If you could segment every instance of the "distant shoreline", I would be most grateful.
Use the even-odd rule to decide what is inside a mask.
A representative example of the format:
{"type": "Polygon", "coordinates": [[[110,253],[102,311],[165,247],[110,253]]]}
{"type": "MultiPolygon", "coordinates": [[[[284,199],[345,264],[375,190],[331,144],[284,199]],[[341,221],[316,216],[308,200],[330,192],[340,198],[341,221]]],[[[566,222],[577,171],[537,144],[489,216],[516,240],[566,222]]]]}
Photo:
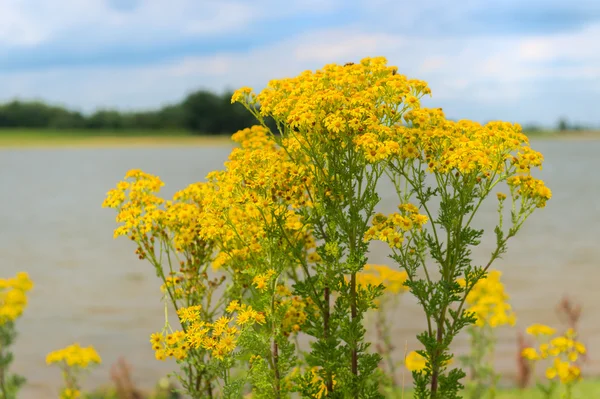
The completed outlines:
{"type": "Polygon", "coordinates": [[[582,130],[580,131],[568,131],[564,132],[556,131],[526,132],[525,132],[530,139],[537,139],[560,140],[600,140],[600,130],[582,130]]]}
{"type": "MultiPolygon", "coordinates": [[[[224,147],[234,145],[229,134],[223,135],[193,135],[187,132],[141,131],[92,131],[22,130],[16,129],[4,130],[0,129],[0,149],[62,148],[139,148],[178,147],[224,147]]],[[[569,131],[565,132],[551,131],[542,131],[538,132],[525,132],[531,140],[600,140],[600,131],[569,131]]]]}
{"type": "Polygon", "coordinates": [[[53,130],[49,131],[17,130],[0,130],[0,149],[62,148],[145,148],[168,147],[201,147],[230,146],[234,144],[229,134],[217,135],[195,135],[185,132],[143,131],[65,131],[53,130]]]}

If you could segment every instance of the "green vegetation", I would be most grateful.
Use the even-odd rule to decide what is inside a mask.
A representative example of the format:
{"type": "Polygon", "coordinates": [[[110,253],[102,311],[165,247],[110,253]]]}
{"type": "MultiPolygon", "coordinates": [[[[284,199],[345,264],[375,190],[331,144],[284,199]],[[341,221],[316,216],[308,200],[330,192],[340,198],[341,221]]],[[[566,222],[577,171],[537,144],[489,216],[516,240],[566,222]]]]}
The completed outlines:
{"type": "MultiPolygon", "coordinates": [[[[544,397],[540,390],[535,387],[531,387],[523,390],[512,388],[499,389],[496,393],[494,399],[561,399],[561,393],[557,392],[549,398],[544,397]]],[[[584,398],[588,399],[595,398],[600,398],[600,380],[586,380],[584,379],[573,388],[573,398],[584,398]]],[[[389,398],[398,399],[413,399],[412,389],[405,389],[403,397],[402,391],[397,391],[389,396],[389,398]]],[[[491,399],[490,395],[481,397],[481,399],[491,399]]]]}
{"type": "MultiPolygon", "coordinates": [[[[559,391],[550,398],[545,398],[537,388],[533,387],[522,390],[513,388],[499,389],[496,393],[495,399],[560,399],[559,391]]],[[[583,379],[573,390],[573,394],[575,398],[596,398],[600,397],[600,380],[587,380],[583,379]]],[[[88,394],[88,399],[123,399],[129,397],[122,394],[126,393],[113,388],[104,388],[88,394]]],[[[179,398],[175,392],[171,393],[167,390],[159,387],[155,392],[144,394],[136,389],[132,390],[145,399],[170,399],[179,398]]],[[[413,399],[413,388],[408,388],[411,384],[407,384],[403,394],[401,389],[387,395],[391,399],[413,399]]],[[[480,399],[491,399],[489,395],[480,399]]],[[[131,389],[128,393],[132,392],[131,389]]]]}
{"type": "Polygon", "coordinates": [[[141,112],[122,112],[111,109],[100,109],[89,116],[60,106],[50,105],[40,101],[13,101],[0,106],[0,129],[9,128],[27,128],[39,130],[75,130],[96,131],[100,130],[119,131],[161,131],[163,135],[173,131],[186,131],[194,133],[213,134],[229,134],[254,124],[252,116],[247,113],[242,105],[231,103],[231,93],[227,92],[219,95],[206,91],[198,91],[188,95],[184,100],[179,103],[165,106],[159,109],[141,112]]]}

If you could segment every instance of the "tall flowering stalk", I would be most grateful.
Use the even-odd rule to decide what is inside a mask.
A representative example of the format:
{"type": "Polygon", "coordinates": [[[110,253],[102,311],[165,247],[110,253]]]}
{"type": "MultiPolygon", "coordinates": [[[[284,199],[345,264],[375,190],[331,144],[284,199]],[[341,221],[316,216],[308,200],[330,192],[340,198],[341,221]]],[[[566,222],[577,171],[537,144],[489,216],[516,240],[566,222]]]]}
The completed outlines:
{"type": "Polygon", "coordinates": [[[291,382],[291,367],[296,364],[296,349],[293,339],[303,327],[306,317],[306,309],[316,306],[310,299],[296,296],[289,290],[289,283],[297,280],[298,269],[310,265],[318,256],[313,252],[309,253],[314,244],[310,229],[293,210],[306,205],[308,201],[303,187],[310,184],[303,167],[290,162],[283,150],[277,147],[260,126],[238,132],[233,139],[242,146],[233,150],[224,170],[211,172],[206,183],[196,183],[177,193],[170,202],[156,196],[162,184],[158,177],[136,170],[128,172],[126,179],[109,192],[104,205],[118,209],[117,221],[124,224],[115,230],[115,235],[128,235],[137,243],[139,258],[150,260],[163,282],[162,288],[168,301],[174,304],[182,329],[166,324],[162,331],[153,333],[150,340],[158,360],[174,358],[181,364],[180,382],[189,396],[201,398],[217,396],[236,397],[250,384],[256,397],[284,397],[296,387],[291,382]],[[208,277],[210,265],[222,275],[215,279],[208,277]],[[214,298],[213,293],[226,282],[222,297],[214,298]]]}
{"type": "MultiPolygon", "coordinates": [[[[233,150],[223,170],[210,173],[206,182],[192,184],[168,201],[157,196],[163,183],[157,177],[135,169],[107,195],[104,205],[118,210],[116,236],[126,235],[138,244],[138,256],[151,262],[161,280],[166,300],[175,307],[182,329],[168,325],[150,337],[157,359],[175,358],[181,365],[180,382],[191,397],[237,397],[248,390],[257,398],[284,398],[294,392],[312,398],[381,397],[377,368],[382,359],[365,339],[364,317],[368,310],[375,308],[386,287],[381,281],[359,282],[368,262],[369,242],[376,239],[389,243],[395,260],[406,275],[406,285],[424,307],[428,328],[419,338],[426,348],[421,354],[427,360],[424,372],[414,372],[418,398],[453,398],[460,387],[461,370],[444,373],[451,357],[447,348],[458,331],[476,320],[464,308],[464,298],[489,268],[471,266],[469,247],[477,244],[482,233],[470,227],[475,212],[496,184],[508,182],[513,203],[510,228],[504,232],[501,219],[496,231],[498,244],[489,264],[505,250],[506,240],[514,235],[535,207],[541,207],[550,196],[549,190],[529,175],[529,167],[541,165],[541,155],[529,149],[517,126],[499,123],[482,126],[468,122],[447,122],[439,110],[421,110],[419,99],[430,92],[425,82],[405,78],[382,57],[365,59],[356,64],[328,65],[316,72],[307,71],[295,78],[274,80],[259,95],[244,87],[233,94],[232,102],[242,102],[261,124],[236,133],[233,138],[240,146],[233,150]],[[398,212],[388,215],[374,213],[380,199],[375,188],[386,174],[392,179],[399,197],[398,212]],[[295,340],[299,333],[309,337],[310,351],[303,353],[295,340]],[[427,268],[427,253],[437,265],[441,277],[437,282],[427,268]],[[441,210],[437,219],[432,215],[431,198],[440,197],[441,210]],[[211,265],[219,277],[208,277],[211,265]],[[222,295],[215,296],[218,287],[224,288],[222,295]],[[465,279],[464,287],[457,283],[460,277],[465,279]],[[268,129],[273,121],[278,131],[268,129]]],[[[507,196],[500,196],[500,211],[507,196]]]]}
{"type": "MultiPolygon", "coordinates": [[[[464,364],[470,371],[470,383],[467,388],[470,399],[477,399],[482,397],[487,393],[490,399],[495,398],[498,376],[495,371],[493,362],[496,342],[495,329],[504,325],[515,326],[516,316],[508,302],[509,297],[504,290],[504,286],[500,280],[501,272],[493,270],[477,283],[466,297],[467,310],[473,313],[477,319],[475,323],[467,328],[470,339],[471,352],[466,356],[462,358],[464,364]]],[[[461,286],[465,285],[464,278],[457,281],[461,286]]]]}
{"type": "Polygon", "coordinates": [[[320,258],[312,270],[304,269],[304,284],[296,286],[300,293],[319,304],[320,313],[317,318],[309,319],[310,327],[306,332],[316,338],[308,362],[312,366],[321,368],[329,393],[335,397],[373,395],[378,390],[373,374],[381,357],[368,351],[369,344],[364,341],[365,330],[363,323],[365,312],[374,306],[374,300],[383,293],[380,287],[374,286],[364,289],[357,285],[357,277],[367,263],[368,243],[363,240],[380,199],[375,189],[385,170],[383,160],[400,149],[397,143],[385,140],[378,148],[370,146],[379,138],[387,136],[407,111],[418,106],[418,97],[427,90],[423,81],[411,80],[397,73],[396,68],[386,66],[385,58],[365,58],[359,64],[328,65],[315,73],[308,71],[295,78],[271,81],[265,90],[255,96],[249,88],[242,88],[235,93],[232,100],[242,102],[266,128],[266,118],[273,118],[278,128],[277,142],[294,162],[308,162],[308,173],[313,187],[305,187],[313,206],[301,209],[300,214],[311,227],[318,242],[317,252],[320,258]],[[335,375],[339,384],[334,395],[333,379],[335,375]]]}
{"type": "Polygon", "coordinates": [[[49,353],[46,358],[46,363],[49,365],[55,364],[59,366],[62,372],[64,381],[64,385],[59,395],[60,399],[78,399],[82,397],[81,382],[84,372],[88,371],[89,367],[101,363],[101,359],[93,346],[82,347],[77,343],[49,353]]]}
{"type": "Polygon", "coordinates": [[[22,314],[27,305],[27,292],[33,288],[33,283],[26,272],[19,272],[15,277],[6,279],[0,279],[0,398],[7,399],[16,398],[20,387],[26,382],[25,378],[19,375],[9,374],[9,367],[13,359],[13,355],[10,350],[10,346],[13,344],[17,334],[15,327],[15,322],[22,314]]]}
{"type": "Polygon", "coordinates": [[[427,329],[417,337],[425,348],[419,352],[427,361],[427,367],[419,372],[413,372],[417,398],[455,398],[462,387],[460,380],[466,375],[458,368],[449,370],[444,365],[453,357],[448,348],[459,331],[477,321],[474,314],[465,309],[466,299],[472,289],[484,276],[494,261],[506,251],[508,240],[515,235],[535,209],[544,207],[551,194],[541,181],[531,176],[531,169],[542,165],[542,155],[529,147],[527,137],[521,133],[521,126],[500,122],[493,122],[483,125],[468,121],[453,122],[446,120],[441,109],[413,109],[404,116],[407,126],[395,125],[391,137],[402,150],[388,157],[386,172],[395,186],[400,204],[400,213],[376,216],[364,240],[381,240],[389,243],[393,258],[409,275],[407,284],[422,306],[426,317],[427,329]],[[484,232],[472,226],[475,214],[494,188],[503,183],[507,184],[510,192],[511,211],[508,226],[504,222],[504,206],[507,196],[501,193],[497,194],[499,221],[495,229],[496,246],[485,265],[474,265],[471,256],[471,248],[479,244],[484,232]],[[390,231],[405,231],[400,242],[391,242],[388,237],[390,231]],[[401,219],[409,218],[414,228],[407,229],[409,224],[401,219]],[[438,212],[434,213],[434,204],[439,204],[438,212]],[[458,279],[465,279],[463,284],[458,284],[458,279]],[[421,228],[427,222],[427,228],[421,228]]]}
{"type": "Polygon", "coordinates": [[[562,335],[558,335],[554,329],[545,325],[539,324],[534,324],[527,328],[527,334],[534,336],[538,342],[538,347],[528,347],[522,350],[521,355],[533,363],[533,365],[551,360],[550,364],[545,368],[545,376],[548,381],[547,386],[538,382],[537,386],[546,398],[551,398],[560,386],[564,387],[563,399],[571,399],[573,387],[582,379],[581,370],[577,362],[580,357],[586,354],[586,347],[581,342],[577,341],[577,335],[575,331],[570,328],[562,335]]]}

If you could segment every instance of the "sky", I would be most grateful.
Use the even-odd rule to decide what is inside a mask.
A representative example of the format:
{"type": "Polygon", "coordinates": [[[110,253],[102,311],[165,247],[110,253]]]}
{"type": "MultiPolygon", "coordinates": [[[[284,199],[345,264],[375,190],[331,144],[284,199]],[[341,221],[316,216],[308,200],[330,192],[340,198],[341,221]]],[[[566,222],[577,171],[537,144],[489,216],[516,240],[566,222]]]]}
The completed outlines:
{"type": "Polygon", "coordinates": [[[365,57],[383,56],[404,75],[427,81],[432,89],[432,98],[424,102],[425,106],[442,107],[449,119],[498,120],[554,126],[561,117],[572,122],[600,127],[600,0],[463,0],[459,1],[437,0],[97,0],[0,0],[0,101],[38,99],[88,113],[98,109],[147,110],[178,102],[193,90],[206,89],[219,93],[246,85],[261,91],[271,79],[295,76],[305,70],[316,70],[330,63],[356,62],[365,57]]]}

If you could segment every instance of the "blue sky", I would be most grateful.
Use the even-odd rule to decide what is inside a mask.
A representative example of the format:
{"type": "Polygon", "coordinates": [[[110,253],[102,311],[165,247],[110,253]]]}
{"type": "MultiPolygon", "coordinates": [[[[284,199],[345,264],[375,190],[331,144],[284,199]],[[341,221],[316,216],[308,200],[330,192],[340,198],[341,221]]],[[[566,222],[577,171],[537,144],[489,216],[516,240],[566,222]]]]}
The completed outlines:
{"type": "Polygon", "coordinates": [[[259,90],[271,79],[295,75],[307,69],[317,69],[328,63],[356,61],[366,56],[384,56],[404,74],[428,81],[434,95],[425,105],[443,107],[449,118],[481,120],[501,119],[523,123],[536,122],[551,126],[562,116],[576,122],[600,126],[600,1],[470,0],[453,1],[441,0],[400,1],[373,0],[0,0],[0,102],[12,99],[41,99],[87,112],[100,108],[131,110],[149,109],[178,101],[195,89],[208,89],[218,92],[243,86],[252,86],[259,90]]]}

